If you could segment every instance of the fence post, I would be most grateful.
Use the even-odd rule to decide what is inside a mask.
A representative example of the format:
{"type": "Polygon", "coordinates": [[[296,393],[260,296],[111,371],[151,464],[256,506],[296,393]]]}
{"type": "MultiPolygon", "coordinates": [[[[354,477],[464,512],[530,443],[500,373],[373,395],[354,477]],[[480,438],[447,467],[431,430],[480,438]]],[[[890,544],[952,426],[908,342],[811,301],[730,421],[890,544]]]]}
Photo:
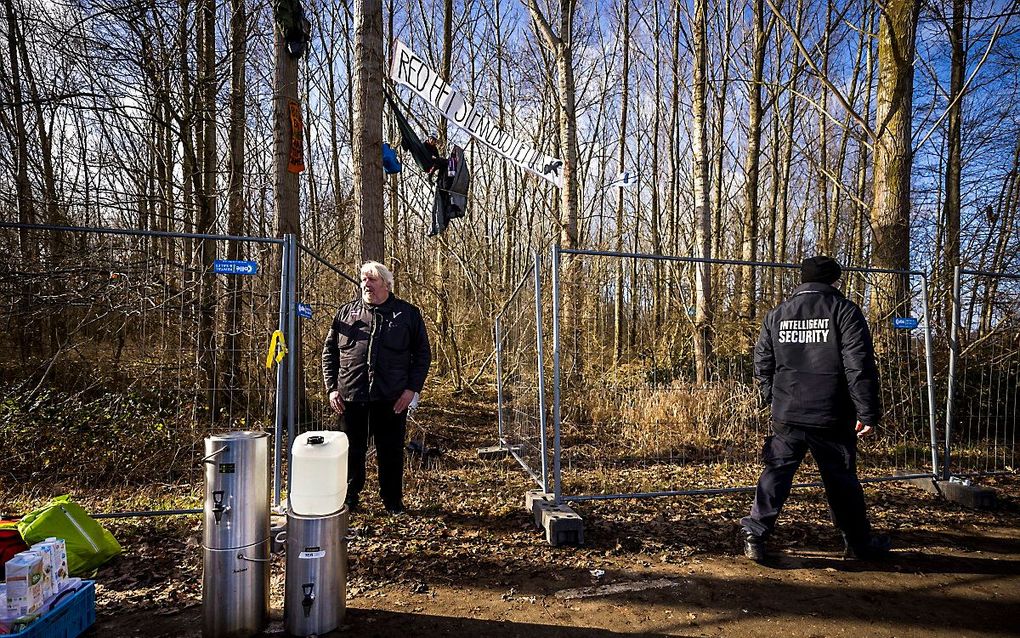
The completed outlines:
{"type": "Polygon", "coordinates": [[[951,476],[951,460],[952,448],[951,437],[955,406],[956,374],[957,362],[959,354],[959,329],[961,309],[961,293],[960,288],[961,272],[960,265],[955,265],[954,270],[952,297],[952,314],[949,343],[950,349],[947,376],[947,389],[945,427],[945,442],[942,475],[943,480],[948,480],[951,476]]]}
{"type": "MultiPolygon", "coordinates": [[[[278,510],[281,503],[283,450],[282,449],[282,432],[285,424],[287,408],[286,397],[286,378],[283,365],[276,365],[276,386],[274,436],[274,485],[273,506],[278,510]]],[[[289,271],[289,255],[290,247],[289,242],[285,241],[281,244],[280,269],[280,300],[279,307],[278,330],[287,335],[287,302],[289,271]]]]}
{"type": "Polygon", "coordinates": [[[929,415],[930,439],[930,449],[932,464],[932,477],[938,476],[939,471],[938,462],[935,405],[934,382],[932,343],[931,318],[929,311],[927,274],[921,274],[922,293],[922,306],[925,322],[924,337],[926,354],[925,358],[926,362],[927,388],[929,415]]]}
{"type": "Polygon", "coordinates": [[[292,446],[297,434],[298,388],[297,378],[298,370],[298,359],[301,353],[301,345],[298,333],[298,319],[296,313],[296,304],[298,269],[298,247],[296,235],[288,233],[285,237],[289,247],[288,253],[287,318],[286,340],[289,344],[290,352],[286,358],[287,390],[287,429],[288,433],[287,450],[288,465],[287,478],[288,495],[291,486],[292,472],[292,446]]]}
{"type": "Polygon", "coordinates": [[[561,463],[561,409],[560,405],[561,395],[561,380],[560,351],[561,345],[559,319],[560,315],[560,259],[559,246],[553,245],[551,249],[552,290],[553,336],[553,422],[554,434],[553,467],[554,501],[556,505],[562,504],[561,463]]]}
{"type": "Polygon", "coordinates": [[[547,428],[544,376],[543,317],[542,313],[540,279],[541,257],[537,249],[534,253],[534,265],[533,269],[534,283],[536,330],[537,364],[537,384],[540,431],[540,439],[542,486],[542,491],[548,493],[548,461],[547,428]]]}
{"type": "Polygon", "coordinates": [[[504,407],[503,394],[502,367],[502,343],[501,322],[498,315],[494,321],[494,345],[496,373],[498,430],[497,443],[500,447],[504,447],[504,422],[503,411],[504,407]]]}

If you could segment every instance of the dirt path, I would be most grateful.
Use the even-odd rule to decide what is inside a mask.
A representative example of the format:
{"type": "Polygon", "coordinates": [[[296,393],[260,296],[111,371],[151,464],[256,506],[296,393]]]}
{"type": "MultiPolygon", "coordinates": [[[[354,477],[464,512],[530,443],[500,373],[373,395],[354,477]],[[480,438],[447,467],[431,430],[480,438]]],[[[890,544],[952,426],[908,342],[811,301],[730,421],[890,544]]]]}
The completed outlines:
{"type": "MultiPolygon", "coordinates": [[[[612,569],[597,584],[651,584],[657,588],[564,600],[563,591],[584,595],[593,593],[595,582],[586,574],[554,571],[470,586],[435,586],[420,594],[405,586],[383,586],[370,597],[351,600],[343,634],[362,636],[597,636],[621,634],[708,636],[774,635],[779,636],[1016,636],[1020,615],[1020,567],[1017,555],[983,552],[932,555],[900,551],[889,566],[850,565],[823,555],[783,554],[775,568],[764,568],[729,558],[698,559],[687,566],[651,564],[650,556],[632,570],[612,569]]],[[[196,606],[176,614],[157,616],[147,612],[129,613],[106,619],[97,627],[96,636],[200,636],[201,610],[196,606]]],[[[266,635],[283,635],[280,623],[275,621],[266,635]]]]}
{"type": "MultiPolygon", "coordinates": [[[[508,469],[503,486],[463,486],[476,494],[475,507],[463,500],[421,507],[408,516],[391,519],[368,513],[356,517],[352,531],[348,612],[343,636],[606,636],[620,634],[704,636],[1016,636],[1020,625],[1020,529],[1017,515],[1020,478],[998,481],[1003,506],[996,512],[970,512],[905,485],[868,488],[873,520],[894,534],[897,548],[890,560],[879,564],[842,561],[820,492],[796,493],[775,540],[775,559],[763,567],[734,556],[735,521],[743,511],[745,497],[581,506],[589,528],[584,548],[548,548],[514,498],[497,496],[525,488],[508,469]]],[[[160,543],[146,536],[160,532],[141,525],[127,538],[125,556],[99,576],[102,612],[95,636],[201,636],[200,574],[193,527],[167,528],[160,543]]],[[[274,606],[282,601],[282,563],[274,564],[274,606]]],[[[267,636],[283,636],[280,608],[267,636]]]]}
{"type": "MultiPolygon", "coordinates": [[[[1020,474],[981,482],[999,490],[1000,508],[992,512],[968,510],[914,487],[893,482],[865,486],[872,525],[894,537],[894,557],[880,565],[839,560],[842,546],[819,488],[793,493],[771,543],[776,559],[768,566],[755,565],[736,555],[738,519],[748,511],[750,495],[581,503],[575,508],[585,518],[585,547],[550,548],[523,507],[525,491],[533,487],[513,460],[482,462],[474,448],[491,443],[491,401],[433,409],[431,437],[446,449],[438,465],[409,464],[406,487],[409,516],[386,518],[375,494],[364,493],[363,510],[352,520],[346,626],[338,635],[413,638],[434,636],[561,637],[627,634],[702,636],[885,636],[902,638],[1020,635],[1020,474]]],[[[160,638],[201,636],[201,527],[197,516],[115,521],[109,524],[125,552],[96,574],[99,621],[91,636],[160,638]]],[[[74,492],[93,511],[193,504],[196,497],[166,491],[74,492]]],[[[266,635],[282,636],[283,562],[278,556],[272,564],[274,620],[266,635]]],[[[9,490],[2,511],[27,511],[44,497],[33,492],[14,497],[9,490]]],[[[692,468],[716,482],[735,480],[734,471],[753,476],[755,468],[692,468]]]]}

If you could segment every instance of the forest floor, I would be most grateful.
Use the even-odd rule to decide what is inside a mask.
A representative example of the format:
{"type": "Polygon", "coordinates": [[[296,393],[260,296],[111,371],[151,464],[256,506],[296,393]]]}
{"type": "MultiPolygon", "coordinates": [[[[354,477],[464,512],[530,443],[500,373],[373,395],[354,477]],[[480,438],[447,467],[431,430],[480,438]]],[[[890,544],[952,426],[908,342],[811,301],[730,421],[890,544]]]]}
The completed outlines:
{"type": "MultiPolygon", "coordinates": [[[[407,477],[408,515],[386,517],[376,495],[365,495],[364,509],[351,519],[346,621],[336,636],[607,636],[619,634],[703,636],[1015,636],[1020,623],[1020,477],[1014,475],[981,481],[998,489],[999,507],[994,511],[971,511],[906,484],[888,483],[865,486],[874,527],[893,536],[895,551],[884,562],[853,562],[841,560],[842,542],[829,521],[823,492],[817,488],[793,492],[771,546],[775,557],[766,565],[751,564],[738,553],[737,522],[749,507],[750,494],[629,501],[585,502],[574,507],[586,521],[584,547],[550,547],[524,507],[524,493],[533,487],[514,460],[480,461],[474,448],[491,443],[493,417],[489,403],[460,398],[426,412],[421,420],[436,424],[429,433],[446,451],[435,468],[411,461],[407,477]]],[[[200,521],[195,516],[109,521],[125,551],[96,574],[98,622],[87,636],[199,637],[202,625],[200,521]]],[[[278,555],[272,565],[272,619],[265,636],[282,636],[283,560],[278,555]]],[[[118,496],[108,493],[90,504],[109,509],[118,496]]]]}

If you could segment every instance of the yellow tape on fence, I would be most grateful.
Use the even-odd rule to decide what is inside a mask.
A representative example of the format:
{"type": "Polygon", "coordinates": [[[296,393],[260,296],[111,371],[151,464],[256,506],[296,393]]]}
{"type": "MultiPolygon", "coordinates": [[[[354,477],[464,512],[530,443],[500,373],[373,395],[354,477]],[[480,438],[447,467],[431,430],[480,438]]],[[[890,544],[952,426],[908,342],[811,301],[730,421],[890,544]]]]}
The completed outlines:
{"type": "Polygon", "coordinates": [[[280,363],[288,352],[285,341],[284,335],[281,330],[276,330],[272,335],[266,361],[266,368],[271,369],[274,359],[276,363],[280,363]]]}

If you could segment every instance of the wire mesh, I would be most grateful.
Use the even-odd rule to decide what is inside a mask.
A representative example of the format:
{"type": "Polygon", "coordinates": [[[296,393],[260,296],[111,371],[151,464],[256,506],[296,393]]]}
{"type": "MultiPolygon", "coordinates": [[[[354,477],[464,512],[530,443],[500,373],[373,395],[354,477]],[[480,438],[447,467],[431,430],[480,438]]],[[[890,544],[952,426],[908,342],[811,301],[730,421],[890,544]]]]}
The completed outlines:
{"type": "Polygon", "coordinates": [[[341,306],[359,297],[358,280],[324,258],[301,245],[299,260],[299,272],[297,288],[297,302],[303,306],[299,312],[298,323],[301,361],[299,365],[300,383],[297,432],[339,429],[339,417],[330,407],[322,375],[321,359],[323,346],[335,315],[341,306]]]}
{"type": "MultiPolygon", "coordinates": [[[[733,263],[708,263],[708,278],[716,293],[711,302],[711,353],[707,383],[698,383],[696,365],[695,259],[565,252],[561,268],[560,309],[561,352],[560,397],[562,450],[560,478],[564,497],[652,494],[751,487],[760,471],[760,449],[770,427],[768,409],[762,408],[753,375],[753,349],[765,314],[799,284],[799,266],[733,263]]],[[[902,472],[932,474],[931,426],[920,276],[850,271],[844,275],[842,290],[870,314],[878,284],[897,290],[897,304],[885,303],[884,316],[871,318],[885,410],[882,426],[860,446],[859,465],[862,477],[875,478],[902,472]],[[896,318],[918,318],[918,327],[899,329],[892,322],[896,318]]],[[[814,480],[818,473],[811,463],[801,479],[814,480]]]]}
{"type": "Polygon", "coordinates": [[[499,395],[500,444],[507,449],[543,490],[547,491],[548,448],[544,439],[544,420],[548,410],[544,390],[544,380],[550,376],[551,369],[543,354],[543,337],[546,313],[542,309],[542,294],[548,302],[549,292],[544,290],[542,272],[536,255],[535,261],[525,274],[497,317],[495,323],[496,359],[499,395]]]}
{"type": "Polygon", "coordinates": [[[274,418],[275,376],[263,365],[270,334],[277,328],[281,247],[270,239],[203,239],[191,236],[128,234],[95,229],[4,228],[0,233],[0,314],[6,338],[0,341],[0,434],[6,449],[0,480],[30,491],[122,485],[138,486],[170,485],[196,495],[202,483],[203,438],[213,432],[242,429],[272,431],[274,418]],[[213,259],[247,260],[258,263],[257,275],[213,274],[213,259]]]}
{"type": "Polygon", "coordinates": [[[1016,472],[1018,468],[1018,394],[1020,390],[1020,277],[999,273],[981,273],[965,270],[960,272],[960,321],[958,327],[959,353],[954,387],[955,423],[950,432],[950,455],[951,473],[958,475],[1016,472]]]}

